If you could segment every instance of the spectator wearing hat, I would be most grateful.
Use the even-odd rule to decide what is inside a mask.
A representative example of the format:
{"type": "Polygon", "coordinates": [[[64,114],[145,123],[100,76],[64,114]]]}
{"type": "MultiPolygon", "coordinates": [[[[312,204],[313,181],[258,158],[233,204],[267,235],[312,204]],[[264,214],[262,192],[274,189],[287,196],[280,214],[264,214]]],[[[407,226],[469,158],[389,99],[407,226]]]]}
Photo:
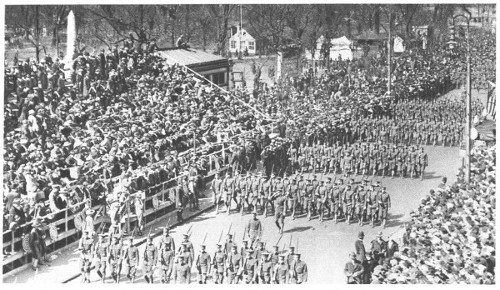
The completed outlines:
{"type": "Polygon", "coordinates": [[[33,259],[32,266],[33,270],[38,270],[39,265],[43,265],[46,260],[46,255],[45,238],[45,234],[42,228],[42,224],[39,219],[35,219],[32,225],[32,229],[29,235],[29,241],[30,247],[32,254],[32,261],[33,259]]]}
{"type": "Polygon", "coordinates": [[[365,247],[363,241],[365,235],[363,231],[362,231],[358,233],[358,240],[356,240],[355,245],[355,251],[357,259],[362,263],[366,260],[365,255],[366,257],[366,252],[365,247]]]}
{"type": "Polygon", "coordinates": [[[344,274],[346,275],[347,279],[347,284],[362,284],[362,279],[364,271],[364,269],[361,263],[357,258],[356,260],[356,253],[353,252],[349,254],[350,261],[347,262],[344,269],[344,274]]]}

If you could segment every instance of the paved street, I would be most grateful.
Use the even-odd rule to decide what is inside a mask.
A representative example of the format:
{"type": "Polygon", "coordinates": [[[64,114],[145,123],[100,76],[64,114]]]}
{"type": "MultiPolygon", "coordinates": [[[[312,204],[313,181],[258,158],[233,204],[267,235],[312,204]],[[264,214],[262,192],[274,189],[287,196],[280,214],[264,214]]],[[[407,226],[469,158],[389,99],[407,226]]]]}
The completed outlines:
{"type": "MultiPolygon", "coordinates": [[[[309,278],[311,283],[344,283],[343,269],[349,252],[353,250],[358,231],[362,230],[366,233],[365,246],[369,248],[369,243],[380,229],[379,227],[372,228],[367,225],[361,227],[356,224],[348,225],[344,223],[335,224],[330,220],[321,223],[316,219],[308,221],[304,216],[292,221],[290,217],[285,220],[285,231],[279,243],[281,249],[288,246],[290,242],[303,254],[303,258],[308,264],[310,273],[309,278]]],[[[383,178],[382,183],[391,195],[392,203],[391,214],[386,228],[383,232],[385,237],[391,234],[397,239],[401,236],[401,231],[405,221],[409,219],[409,212],[417,207],[421,198],[432,188],[438,185],[442,176],[447,176],[450,181],[454,180],[456,172],[460,164],[458,149],[447,147],[425,147],[429,155],[429,166],[424,180],[417,179],[383,178]]],[[[223,212],[216,216],[213,210],[193,219],[192,222],[173,229],[172,233],[176,241],[180,242],[183,233],[187,232],[191,224],[193,233],[191,239],[195,246],[195,251],[199,251],[199,245],[207,232],[207,250],[211,255],[215,250],[215,245],[222,231],[225,236],[232,223],[231,232],[235,233],[237,242],[241,243],[244,228],[251,216],[247,214],[243,216],[235,213],[228,216],[223,212]]],[[[50,268],[43,267],[37,277],[31,269],[22,271],[18,274],[4,277],[4,282],[28,282],[59,283],[78,273],[78,255],[74,248],[59,255],[50,268]]],[[[263,240],[267,243],[268,249],[279,240],[279,236],[272,217],[262,219],[264,228],[263,240]]],[[[93,270],[91,279],[97,281],[98,277],[93,270]]],[[[69,283],[79,283],[81,278],[77,278],[69,283]]],[[[163,224],[159,222],[154,231],[158,230],[163,224]]],[[[135,282],[143,282],[142,276],[135,282]]],[[[121,278],[124,283],[127,278],[121,278]]],[[[356,182],[360,179],[358,175],[356,182]]]]}

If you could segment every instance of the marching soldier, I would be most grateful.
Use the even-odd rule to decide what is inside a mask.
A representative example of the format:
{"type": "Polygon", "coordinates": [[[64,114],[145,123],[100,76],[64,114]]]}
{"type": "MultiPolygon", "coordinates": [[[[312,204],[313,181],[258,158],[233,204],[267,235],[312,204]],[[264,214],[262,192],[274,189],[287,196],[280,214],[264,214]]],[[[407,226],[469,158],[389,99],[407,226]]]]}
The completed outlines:
{"type": "Polygon", "coordinates": [[[253,256],[253,251],[252,249],[248,249],[245,254],[245,258],[243,261],[242,266],[240,270],[242,270],[243,280],[246,284],[255,283],[256,279],[256,273],[257,263],[254,257],[253,256]]]}
{"type": "MultiPolygon", "coordinates": [[[[206,284],[207,276],[208,273],[210,273],[210,269],[212,261],[210,256],[206,251],[206,245],[201,245],[201,252],[198,256],[196,262],[196,266],[198,271],[199,277],[199,284],[206,284]]],[[[218,247],[220,251],[220,244],[218,244],[218,247]]]]}
{"type": "Polygon", "coordinates": [[[385,228],[385,226],[388,214],[388,210],[390,209],[391,205],[391,201],[389,193],[386,191],[386,187],[383,187],[378,199],[379,211],[379,219],[380,217],[382,227],[385,228]]]}
{"type": "Polygon", "coordinates": [[[179,257],[184,257],[184,262],[188,264],[191,269],[193,262],[194,259],[192,258],[194,257],[189,249],[189,245],[187,242],[183,242],[181,245],[179,252],[177,255],[179,257]]]}
{"type": "Polygon", "coordinates": [[[273,251],[270,255],[270,260],[272,264],[273,268],[278,264],[280,252],[279,250],[279,246],[278,245],[274,245],[273,247],[273,251]]]}
{"type": "MultiPolygon", "coordinates": [[[[230,214],[231,206],[231,201],[235,198],[234,194],[236,194],[234,186],[234,179],[229,172],[228,174],[227,172],[226,178],[224,179],[222,187],[224,188],[224,191],[226,196],[225,203],[228,215],[230,214]]],[[[238,204],[237,202],[236,200],[236,204],[238,204]]]]}
{"type": "Polygon", "coordinates": [[[286,213],[286,197],[284,193],[284,189],[279,190],[281,191],[276,191],[275,195],[273,197],[275,204],[275,224],[277,225],[280,234],[283,234],[284,225],[284,221],[286,213]]]}
{"type": "Polygon", "coordinates": [[[175,242],[172,236],[168,235],[170,234],[168,225],[167,227],[163,228],[163,235],[160,237],[159,244],[158,248],[161,253],[162,249],[168,246],[175,254],[175,242]]]}
{"type": "Polygon", "coordinates": [[[127,277],[131,283],[134,283],[137,269],[139,266],[139,252],[137,247],[133,243],[134,241],[132,236],[128,238],[129,242],[128,247],[124,249],[123,254],[122,264],[125,264],[127,267],[127,277]]]}
{"type": "Polygon", "coordinates": [[[226,252],[225,254],[223,250],[222,252],[222,246],[219,242],[217,245],[217,249],[214,255],[212,263],[213,263],[213,269],[215,280],[215,284],[222,284],[224,279],[225,268],[226,260],[226,252]]]}
{"type": "Polygon", "coordinates": [[[424,152],[424,148],[422,147],[418,157],[419,163],[419,170],[418,174],[420,174],[421,180],[423,180],[425,168],[428,166],[428,158],[427,153],[424,152]]]}
{"type": "Polygon", "coordinates": [[[269,183],[269,191],[268,191],[266,196],[266,200],[264,204],[264,217],[268,217],[267,216],[268,205],[271,205],[272,210],[274,213],[275,209],[274,204],[272,200],[272,196],[273,196],[277,189],[276,183],[277,184],[278,183],[276,179],[274,173],[272,173],[271,176],[268,181],[269,183]]]}
{"type": "Polygon", "coordinates": [[[378,198],[378,192],[372,187],[374,186],[370,186],[367,195],[367,206],[368,214],[370,218],[370,223],[373,227],[375,221],[377,217],[378,210],[378,206],[377,202],[378,198]]]}
{"type": "Polygon", "coordinates": [[[261,174],[256,174],[258,175],[254,175],[251,186],[251,192],[249,198],[250,198],[249,203],[250,207],[251,206],[253,211],[256,212],[257,210],[257,206],[259,203],[262,208],[262,204],[260,204],[259,199],[259,195],[263,181],[263,179],[261,174]]]}
{"type": "Polygon", "coordinates": [[[250,207],[248,199],[252,190],[252,177],[250,172],[247,172],[247,173],[246,177],[244,181],[240,182],[240,191],[241,189],[240,197],[240,201],[239,206],[241,211],[241,215],[243,215],[245,210],[245,206],[246,204],[249,208],[250,207]]]}
{"type": "Polygon", "coordinates": [[[176,267],[174,277],[174,283],[179,284],[190,284],[191,276],[191,268],[189,264],[186,260],[186,256],[179,256],[178,259],[179,260],[176,267]]]}
{"type": "Polygon", "coordinates": [[[268,199],[272,193],[272,180],[269,178],[266,179],[263,175],[262,185],[261,185],[259,198],[260,200],[259,202],[261,206],[263,215],[265,212],[266,214],[268,199]]]}
{"type": "Polygon", "coordinates": [[[230,233],[227,234],[227,239],[224,245],[224,249],[223,249],[225,254],[228,255],[230,253],[232,248],[235,243],[233,240],[233,235],[230,233]]]}
{"type": "Polygon", "coordinates": [[[159,260],[161,272],[161,281],[163,284],[167,284],[171,282],[170,281],[173,269],[175,256],[175,252],[173,248],[171,248],[172,243],[163,243],[164,246],[160,248],[160,255],[159,260]]]}
{"type": "Polygon", "coordinates": [[[311,179],[307,179],[307,183],[305,187],[304,194],[304,205],[306,209],[307,213],[308,220],[311,220],[312,214],[312,210],[313,210],[312,206],[314,191],[315,190],[311,179]]]}
{"type": "Polygon", "coordinates": [[[112,237],[113,242],[110,246],[108,260],[109,267],[111,271],[111,276],[115,282],[115,283],[119,283],[120,277],[122,258],[123,255],[122,250],[122,245],[118,236],[114,234],[113,239],[112,237]]]}
{"type": "Polygon", "coordinates": [[[80,258],[80,269],[82,276],[82,283],[90,283],[90,272],[91,264],[93,257],[93,250],[94,241],[90,233],[90,230],[84,230],[84,234],[81,239],[79,243],[79,250],[81,251],[80,258]]]}
{"type": "Polygon", "coordinates": [[[249,222],[247,226],[247,234],[251,242],[249,246],[253,248],[255,242],[259,240],[262,235],[262,225],[261,221],[257,218],[257,214],[254,210],[253,215],[253,217],[249,222]]]}
{"type": "Polygon", "coordinates": [[[273,276],[273,281],[277,284],[287,284],[289,279],[289,273],[288,266],[285,261],[285,255],[280,255],[279,258],[278,264],[274,267],[273,276]]]}
{"type": "MultiPolygon", "coordinates": [[[[194,259],[194,249],[193,245],[191,241],[189,241],[189,234],[185,233],[184,235],[183,233],[184,239],[181,246],[184,246],[180,248],[180,253],[186,252],[186,250],[189,254],[189,262],[191,267],[192,262],[194,259]]],[[[188,260],[185,261],[188,262],[188,260]]]]}
{"type": "Polygon", "coordinates": [[[301,254],[297,253],[295,253],[293,266],[291,269],[291,277],[290,281],[293,283],[298,284],[306,283],[308,279],[308,271],[307,264],[303,261],[301,259],[301,254]]]}
{"type": "Polygon", "coordinates": [[[321,182],[320,186],[317,188],[316,192],[317,208],[319,216],[319,221],[323,223],[324,213],[324,206],[326,202],[327,196],[327,188],[325,184],[324,180],[319,181],[321,182]]]}
{"type": "Polygon", "coordinates": [[[257,282],[261,284],[269,284],[271,283],[272,271],[273,266],[272,263],[269,258],[269,253],[267,252],[262,252],[261,256],[258,263],[257,270],[257,282]]]}
{"type": "Polygon", "coordinates": [[[296,181],[296,177],[295,177],[291,179],[291,183],[288,187],[286,191],[287,191],[287,200],[288,204],[287,208],[291,209],[292,213],[292,219],[295,219],[296,208],[298,205],[298,186],[296,181]]]}
{"type": "Polygon", "coordinates": [[[345,190],[342,199],[344,207],[344,212],[346,219],[346,223],[349,224],[352,218],[355,199],[354,196],[355,198],[354,192],[351,185],[349,184],[345,190]]]}
{"type": "Polygon", "coordinates": [[[243,260],[242,256],[237,252],[237,245],[232,245],[231,250],[227,257],[226,264],[226,274],[228,278],[229,284],[238,284],[239,280],[239,275],[243,260]]]}
{"type": "Polygon", "coordinates": [[[104,234],[100,234],[95,249],[96,264],[95,266],[97,273],[100,278],[102,283],[104,283],[105,279],[106,271],[107,261],[109,254],[109,243],[106,243],[105,239],[104,239],[106,235],[104,234]]]}
{"type": "Polygon", "coordinates": [[[145,279],[147,283],[153,283],[153,280],[154,268],[157,263],[158,257],[158,251],[157,247],[153,244],[152,238],[152,234],[148,235],[146,244],[143,255],[143,265],[144,279],[145,279]]]}
{"type": "Polygon", "coordinates": [[[359,225],[363,227],[365,216],[366,216],[367,202],[367,192],[364,187],[363,185],[360,185],[355,196],[356,200],[356,211],[359,225]]]}
{"type": "Polygon", "coordinates": [[[219,212],[219,207],[221,200],[222,202],[223,188],[222,190],[224,180],[220,177],[220,173],[217,173],[215,176],[214,180],[212,181],[211,186],[213,193],[214,203],[216,206],[216,214],[220,213],[219,212]]]}

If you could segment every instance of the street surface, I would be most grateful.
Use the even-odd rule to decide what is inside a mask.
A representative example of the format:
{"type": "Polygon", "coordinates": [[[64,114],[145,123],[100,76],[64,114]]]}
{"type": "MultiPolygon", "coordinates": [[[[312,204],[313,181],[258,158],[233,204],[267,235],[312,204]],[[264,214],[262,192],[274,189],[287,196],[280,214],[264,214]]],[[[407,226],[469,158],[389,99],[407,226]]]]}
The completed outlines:
{"type": "MultiPolygon", "coordinates": [[[[331,220],[320,223],[316,217],[308,222],[306,217],[300,217],[293,221],[289,216],[285,220],[285,229],[281,241],[272,216],[265,218],[258,216],[262,221],[264,230],[262,240],[266,242],[268,251],[279,240],[280,250],[289,246],[290,242],[297,247],[309,269],[309,283],[345,283],[343,268],[348,259],[348,253],[354,250],[354,243],[360,230],[365,232],[365,246],[368,250],[370,242],[381,229],[380,227],[371,228],[368,224],[362,227],[356,224],[347,225],[343,221],[336,224],[331,220]]],[[[385,239],[390,235],[399,242],[405,221],[409,220],[409,213],[418,206],[421,198],[427,194],[429,190],[437,186],[443,176],[447,177],[450,183],[455,179],[457,170],[461,163],[458,148],[428,146],[424,149],[428,152],[429,164],[424,180],[417,179],[385,178],[381,180],[382,185],[386,186],[392,200],[392,206],[386,229],[382,231],[385,239]]],[[[222,232],[224,240],[230,225],[236,241],[240,247],[244,229],[250,218],[250,214],[233,213],[228,216],[224,209],[216,216],[214,209],[196,217],[190,222],[175,228],[171,231],[177,246],[181,242],[182,234],[187,232],[191,226],[191,240],[195,247],[195,253],[199,252],[199,247],[206,233],[207,251],[213,256],[217,242],[222,232]]],[[[22,270],[15,275],[4,276],[3,283],[9,283],[14,282],[59,283],[79,273],[78,264],[78,253],[75,246],[63,253],[59,254],[50,267],[43,266],[37,274],[31,269],[22,270]]],[[[167,221],[157,223],[153,228],[153,232],[160,231],[167,221]]],[[[98,275],[92,270],[91,279],[94,283],[98,283],[98,275]]],[[[138,270],[138,278],[135,283],[143,283],[142,272],[138,270]]],[[[122,283],[128,283],[128,280],[122,272],[122,283]]],[[[197,275],[193,271],[192,282],[196,283],[197,275]]],[[[81,283],[79,277],[68,283],[81,283]]],[[[360,181],[360,176],[356,176],[356,182],[360,181]]],[[[143,244],[138,248],[143,251],[143,244]]],[[[154,281],[159,284],[159,277],[154,281]]],[[[111,277],[107,280],[111,284],[111,277]]],[[[159,238],[155,238],[156,244],[159,238]]]]}

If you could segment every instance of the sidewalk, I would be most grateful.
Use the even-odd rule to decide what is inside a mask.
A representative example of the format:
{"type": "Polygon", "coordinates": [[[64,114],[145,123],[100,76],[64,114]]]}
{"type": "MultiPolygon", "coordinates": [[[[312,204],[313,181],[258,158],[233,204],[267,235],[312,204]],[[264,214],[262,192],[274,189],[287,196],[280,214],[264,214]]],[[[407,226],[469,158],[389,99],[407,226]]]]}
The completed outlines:
{"type": "MultiPolygon", "coordinates": [[[[75,279],[79,279],[79,257],[78,244],[76,242],[64,249],[53,252],[50,257],[52,261],[50,266],[42,266],[36,272],[31,269],[31,263],[3,275],[3,283],[62,283],[75,279]]],[[[171,212],[153,224],[151,232],[156,236],[161,235],[162,228],[170,217],[171,228],[177,227],[183,224],[189,223],[191,219],[214,208],[213,201],[210,193],[209,197],[200,199],[200,210],[192,212],[188,209],[183,212],[184,221],[181,223],[177,223],[176,215],[176,211],[171,212]]],[[[134,244],[141,244],[144,242],[149,230],[147,226],[142,236],[134,239],[134,244]]]]}

